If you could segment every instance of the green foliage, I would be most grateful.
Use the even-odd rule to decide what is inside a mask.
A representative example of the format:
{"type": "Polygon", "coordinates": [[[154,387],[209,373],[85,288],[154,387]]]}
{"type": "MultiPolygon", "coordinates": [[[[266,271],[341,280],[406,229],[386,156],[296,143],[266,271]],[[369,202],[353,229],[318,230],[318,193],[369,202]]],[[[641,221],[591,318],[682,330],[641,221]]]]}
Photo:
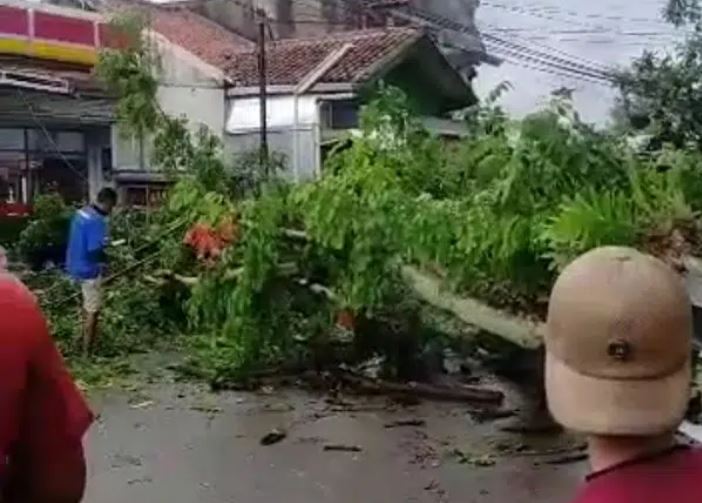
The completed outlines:
{"type": "Polygon", "coordinates": [[[544,242],[554,266],[560,269],[581,254],[595,247],[606,245],[618,245],[635,243],[640,229],[636,220],[634,205],[630,197],[620,192],[596,192],[591,190],[576,195],[562,204],[558,213],[547,222],[540,236],[544,242]]]}
{"type": "Polygon", "coordinates": [[[63,261],[66,247],[72,210],[64,202],[58,194],[48,194],[35,197],[34,211],[29,223],[21,233],[17,245],[17,249],[21,259],[36,269],[41,267],[47,262],[59,263],[63,261]]]}
{"type": "Polygon", "coordinates": [[[97,74],[111,92],[118,98],[117,107],[117,117],[123,132],[143,139],[144,135],[154,130],[162,114],[159,108],[157,99],[158,83],[157,74],[159,66],[158,55],[150,46],[143,34],[146,24],[145,20],[139,13],[133,12],[113,19],[111,23],[111,30],[120,41],[120,47],[116,49],[105,49],[101,51],[96,70],[97,74]]]}
{"type": "MultiPolygon", "coordinates": [[[[690,202],[702,189],[695,177],[699,164],[692,153],[669,152],[644,159],[634,156],[619,139],[582,124],[566,96],[555,97],[550,107],[521,121],[509,121],[495,103],[506,84],[487,103],[464,112],[472,136],[451,147],[429,133],[411,112],[406,96],[395,88],[381,87],[377,98],[363,108],[360,133],[332,154],[319,180],[291,188],[269,177],[285,160],[272,157],[262,171],[257,154],[237,155],[233,171],[224,166],[220,142],[205,129],[193,135],[184,119],[165,118],[156,125],[144,120],[151,112],[132,101],[123,120],[147,131],[154,127],[155,164],[178,177],[164,207],[146,221],[124,216],[121,234],[141,233],[119,254],[119,261],[129,264],[155,249],[161,258],[151,265],[190,275],[194,286],[184,295],[171,296],[141,280],[116,283],[108,299],[104,322],[109,334],[104,351],[111,356],[179,328],[169,320],[186,318],[195,368],[213,381],[236,379],[250,371],[288,361],[300,352],[317,357],[329,348],[339,312],[359,323],[365,339],[376,337],[375,328],[394,325],[388,318],[404,317],[414,309],[402,284],[401,267],[408,262],[443,272],[455,288],[472,293],[496,305],[533,312],[559,267],[578,254],[601,244],[640,245],[650,231],[671,231],[682,221],[691,220],[701,200],[690,202]],[[196,224],[213,226],[235,216],[241,233],[215,262],[199,263],[182,243],[184,229],[196,224]],[[185,226],[162,236],[174,224],[185,226]],[[138,242],[155,240],[153,249],[138,242]]],[[[111,68],[118,79],[123,77],[125,95],[149,96],[150,89],[139,76],[151,75],[147,48],[137,46],[131,59],[122,53],[111,68]]],[[[390,362],[400,362],[382,340],[364,345],[386,353],[390,362]]],[[[406,319],[407,332],[419,332],[406,319]]],[[[60,319],[54,321],[57,332],[63,330],[60,319]]]]}
{"type": "Polygon", "coordinates": [[[292,341],[288,315],[290,299],[278,281],[281,256],[281,231],[285,221],[287,198],[284,190],[271,187],[259,199],[247,201],[242,207],[243,224],[246,229],[242,242],[234,249],[228,250],[216,268],[203,274],[200,282],[193,290],[189,305],[190,320],[193,330],[205,335],[199,339],[199,360],[206,363],[210,377],[225,378],[261,365],[274,363],[286,353],[292,341]]]}
{"type": "MultiPolygon", "coordinates": [[[[184,328],[177,314],[181,300],[168,288],[159,288],[146,280],[147,271],[136,270],[131,273],[117,278],[104,286],[104,302],[100,320],[100,337],[97,357],[102,363],[98,366],[92,366],[87,376],[81,372],[81,376],[92,382],[102,380],[104,372],[98,372],[98,367],[103,367],[106,372],[113,372],[116,363],[132,354],[163,346],[172,347],[177,336],[184,328]]],[[[86,370],[80,354],[80,340],[82,332],[81,301],[79,285],[59,270],[48,270],[25,277],[25,281],[37,295],[50,325],[51,331],[64,356],[81,370],[86,370]]],[[[145,215],[137,212],[125,212],[115,215],[111,223],[112,235],[115,239],[127,238],[127,244],[110,251],[110,263],[111,273],[122,271],[131,266],[138,260],[155,251],[144,247],[157,230],[147,222],[145,215]]],[[[57,207],[57,201],[42,201],[36,212],[46,217],[46,212],[57,207]]]]}
{"type": "Polygon", "coordinates": [[[691,148],[699,151],[702,146],[702,97],[699,92],[702,76],[702,13],[698,0],[669,0],[664,13],[665,19],[678,27],[684,27],[687,33],[685,41],[679,44],[673,52],[661,54],[647,51],[617,78],[621,93],[619,110],[630,129],[648,135],[650,139],[648,150],[659,151],[668,143],[679,149],[691,148]]]}
{"type": "Polygon", "coordinates": [[[29,219],[21,217],[0,217],[0,245],[8,248],[16,244],[22,232],[29,223],[29,219]]]}
{"type": "Polygon", "coordinates": [[[668,2],[663,13],[665,19],[676,26],[681,26],[687,24],[698,24],[702,19],[702,10],[700,7],[698,0],[668,0],[668,2]]]}
{"type": "Polygon", "coordinates": [[[256,195],[260,193],[262,187],[270,180],[274,180],[285,171],[288,165],[286,157],[278,152],[269,152],[268,156],[264,159],[264,165],[261,164],[261,154],[259,149],[254,149],[235,154],[232,168],[228,172],[228,190],[235,198],[244,198],[256,195]]]}
{"type": "Polygon", "coordinates": [[[365,108],[362,118],[363,135],[355,139],[351,148],[335,153],[326,167],[327,173],[322,179],[300,190],[297,199],[304,225],[311,238],[345,265],[332,280],[343,305],[357,311],[372,310],[383,305],[395,289],[400,266],[399,251],[402,247],[406,226],[406,207],[409,202],[405,190],[417,194],[422,193],[422,184],[438,187],[435,179],[429,182],[421,172],[431,148],[416,119],[408,111],[404,97],[398,90],[390,88],[384,91],[384,99],[375,101],[365,108]]]}
{"type": "Polygon", "coordinates": [[[388,303],[397,287],[399,265],[408,261],[443,269],[454,285],[500,305],[505,303],[492,295],[502,295],[502,285],[527,298],[536,299],[546,292],[557,268],[580,253],[603,244],[637,245],[648,230],[672,227],[693,217],[682,183],[686,170],[679,168],[662,173],[649,162],[637,159],[616,139],[582,124],[566,98],[556,97],[550,107],[519,122],[495,121],[496,115],[485,113],[475,120],[474,135],[457,148],[448,149],[422,129],[396,90],[388,90],[364,112],[362,133],[349,148],[333,155],[322,179],[299,192],[303,224],[314,241],[340,260],[342,270],[332,282],[346,305],[358,311],[378,309],[388,303]]]}
{"type": "Polygon", "coordinates": [[[513,89],[512,84],[508,81],[503,81],[496,86],[488,95],[484,101],[480,101],[458,114],[467,124],[472,135],[478,135],[486,133],[492,133],[503,129],[506,125],[508,121],[506,114],[499,105],[499,101],[503,95],[513,89]]]}

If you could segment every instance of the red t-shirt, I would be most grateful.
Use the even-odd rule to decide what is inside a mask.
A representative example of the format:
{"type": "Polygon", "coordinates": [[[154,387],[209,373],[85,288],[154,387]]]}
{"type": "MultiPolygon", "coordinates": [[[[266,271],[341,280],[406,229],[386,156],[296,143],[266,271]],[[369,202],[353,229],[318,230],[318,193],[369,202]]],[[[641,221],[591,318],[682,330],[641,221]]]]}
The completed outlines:
{"type": "Polygon", "coordinates": [[[6,483],[13,456],[20,450],[24,459],[59,459],[64,449],[75,449],[76,442],[80,442],[92,421],[93,417],[82,396],[74,384],[50,335],[41,312],[32,294],[16,279],[0,273],[0,495],[6,483]]]}
{"type": "Polygon", "coordinates": [[[690,448],[680,446],[670,450],[665,453],[623,464],[608,470],[590,476],[586,485],[574,503],[702,503],[702,449],[690,448]]]}

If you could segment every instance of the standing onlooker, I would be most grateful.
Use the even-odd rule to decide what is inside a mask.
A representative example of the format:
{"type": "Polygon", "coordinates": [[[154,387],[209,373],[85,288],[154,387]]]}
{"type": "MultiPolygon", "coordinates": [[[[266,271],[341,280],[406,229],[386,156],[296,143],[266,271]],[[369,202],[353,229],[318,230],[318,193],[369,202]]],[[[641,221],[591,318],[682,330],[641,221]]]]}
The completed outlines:
{"type": "Polygon", "coordinates": [[[82,292],[84,317],[83,350],[85,354],[89,354],[94,348],[98,335],[98,323],[102,300],[102,277],[106,263],[105,249],[108,239],[108,230],[107,219],[116,205],[117,201],[117,194],[113,189],[105,188],[99,192],[96,202],[77,211],[72,220],[67,253],[67,270],[70,276],[80,283],[82,292]]]}
{"type": "Polygon", "coordinates": [[[581,503],[697,503],[702,501],[702,451],[675,444],[675,433],[685,414],[690,392],[691,369],[692,313],[689,298],[680,278],[659,260],[630,249],[609,247],[593,251],[576,260],[562,273],[553,290],[549,310],[546,341],[546,387],[550,409],[555,419],[568,428],[587,434],[592,474],[576,502],[581,503]]]}
{"type": "Polygon", "coordinates": [[[19,280],[7,274],[0,274],[0,500],[4,503],[78,503],[82,498],[85,486],[86,471],[82,439],[92,421],[92,415],[65,368],[63,361],[50,336],[45,321],[33,296],[19,280]]]}

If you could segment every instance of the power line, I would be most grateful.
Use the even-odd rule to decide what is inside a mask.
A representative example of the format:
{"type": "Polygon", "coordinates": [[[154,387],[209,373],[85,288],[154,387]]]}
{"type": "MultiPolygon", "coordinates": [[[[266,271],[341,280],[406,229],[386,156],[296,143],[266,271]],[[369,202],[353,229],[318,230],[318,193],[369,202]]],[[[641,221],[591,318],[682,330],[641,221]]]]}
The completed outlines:
{"type": "MultiPolygon", "coordinates": [[[[551,52],[587,65],[609,73],[613,73],[614,69],[604,64],[585,58],[575,55],[554,47],[540,44],[541,50],[543,52],[551,52]]],[[[522,45],[528,46],[532,41],[526,38],[518,37],[513,34],[509,34],[511,38],[521,41],[522,45]]],[[[499,31],[496,27],[490,25],[486,25],[494,30],[499,31]]],[[[488,30],[481,30],[482,34],[488,30]]]]}
{"type": "MultiPolygon", "coordinates": [[[[544,64],[552,64],[564,68],[590,73],[602,78],[611,79],[612,77],[611,73],[607,71],[599,69],[593,66],[577,62],[572,59],[555,56],[539,50],[505,40],[495,35],[487,33],[482,34],[485,41],[502,47],[513,52],[523,53],[531,58],[538,58],[542,60],[544,64]]],[[[441,28],[460,33],[466,33],[473,35],[474,31],[471,27],[438,15],[419,9],[411,9],[410,12],[415,16],[441,28]]]]}
{"type": "Polygon", "coordinates": [[[603,70],[593,66],[580,63],[570,59],[551,55],[542,51],[536,50],[523,45],[507,41],[499,37],[485,32],[483,35],[487,43],[503,47],[508,50],[524,54],[530,57],[539,58],[550,64],[566,67],[592,74],[607,79],[612,79],[612,72],[607,70],[603,70]]]}
{"type": "MultiPolygon", "coordinates": [[[[566,56],[562,58],[530,47],[505,40],[496,35],[488,33],[482,33],[483,37],[499,45],[505,46],[514,51],[523,51],[532,56],[540,57],[546,59],[551,59],[556,63],[563,65],[571,65],[583,71],[602,75],[607,78],[611,77],[612,70],[598,63],[586,60],[582,63],[578,63],[578,57],[557,49],[549,48],[554,52],[566,56]]],[[[457,32],[466,33],[472,36],[478,36],[471,27],[437,14],[421,9],[410,7],[409,12],[427,21],[442,25],[442,27],[457,32]]],[[[349,0],[338,0],[348,8],[357,12],[357,7],[355,8],[349,4],[349,0]]],[[[303,0],[295,0],[299,2],[303,0]]]]}
{"type": "MultiPolygon", "coordinates": [[[[563,51],[557,50],[552,51],[565,55],[571,59],[562,58],[502,39],[497,36],[488,33],[484,33],[487,44],[500,51],[508,53],[511,58],[518,59],[543,67],[548,67],[551,72],[580,79],[584,78],[604,84],[612,82],[612,72],[603,65],[595,64],[584,64],[573,61],[574,57],[563,51]]],[[[431,21],[453,31],[474,35],[474,30],[470,27],[441,16],[418,9],[410,8],[410,12],[415,14],[419,13],[422,18],[432,17],[431,21]]],[[[455,47],[460,50],[465,50],[465,48],[455,47]]]]}
{"type": "Polygon", "coordinates": [[[612,83],[613,79],[604,78],[599,75],[578,70],[569,67],[551,63],[548,63],[541,59],[517,52],[511,51],[502,47],[491,47],[492,52],[493,51],[499,54],[501,58],[504,54],[513,60],[518,60],[541,66],[547,68],[579,78],[585,78],[605,83],[612,83]]]}
{"type": "MultiPolygon", "coordinates": [[[[612,82],[607,81],[600,78],[592,78],[588,76],[567,71],[557,69],[542,65],[538,63],[533,63],[517,57],[507,56],[501,56],[499,57],[510,63],[525,68],[530,69],[544,73],[577,80],[580,82],[584,81],[611,88],[612,82]]],[[[464,48],[450,44],[445,44],[449,47],[460,50],[464,48]]]]}
{"type": "Polygon", "coordinates": [[[584,81],[609,87],[615,82],[608,80],[593,76],[589,74],[575,72],[570,70],[566,70],[555,66],[545,65],[536,59],[526,58],[508,53],[507,55],[500,54],[500,57],[506,61],[513,64],[542,72],[578,80],[579,81],[584,81]]]}
{"type": "Polygon", "coordinates": [[[24,103],[31,115],[33,122],[39,127],[50,144],[66,166],[77,175],[80,177],[83,182],[87,182],[88,179],[81,171],[74,167],[70,160],[64,154],[51,135],[48,130],[38,118],[34,111],[32,106],[21,89],[17,89],[17,94],[24,103]]]}
{"type": "MultiPolygon", "coordinates": [[[[611,16],[596,14],[589,14],[571,10],[567,10],[554,6],[547,6],[543,5],[541,9],[524,9],[525,11],[538,13],[540,12],[549,12],[553,14],[560,14],[581,19],[583,18],[599,20],[619,22],[629,22],[664,25],[668,24],[660,19],[646,18],[639,17],[611,16]]],[[[500,8],[512,7],[501,2],[497,2],[490,0],[486,0],[481,3],[481,6],[500,8]]]]}
{"type": "MultiPolygon", "coordinates": [[[[601,25],[596,25],[580,21],[570,20],[553,16],[554,15],[545,14],[535,10],[506,4],[499,2],[495,2],[487,1],[482,4],[486,6],[508,11],[523,15],[542,19],[550,21],[554,21],[582,27],[598,31],[607,31],[619,34],[621,33],[601,25]]],[[[581,19],[588,16],[575,14],[575,16],[581,19]]],[[[622,18],[617,20],[619,22],[626,20],[622,18]]]]}
{"type": "MultiPolygon", "coordinates": [[[[483,33],[486,43],[493,50],[508,54],[510,58],[531,64],[549,68],[553,73],[566,74],[575,78],[596,80],[601,83],[611,83],[613,79],[611,70],[602,65],[587,60],[583,63],[578,62],[576,57],[555,48],[551,51],[565,55],[563,58],[530,47],[505,40],[493,34],[483,33]]],[[[444,17],[418,9],[410,9],[411,13],[425,21],[440,25],[444,29],[461,33],[466,33],[476,37],[475,31],[470,27],[444,17]]],[[[352,6],[342,0],[346,8],[358,13],[357,6],[352,6]]],[[[465,51],[466,47],[453,47],[459,50],[465,51]]],[[[310,4],[301,0],[295,0],[302,3],[310,4]]]]}

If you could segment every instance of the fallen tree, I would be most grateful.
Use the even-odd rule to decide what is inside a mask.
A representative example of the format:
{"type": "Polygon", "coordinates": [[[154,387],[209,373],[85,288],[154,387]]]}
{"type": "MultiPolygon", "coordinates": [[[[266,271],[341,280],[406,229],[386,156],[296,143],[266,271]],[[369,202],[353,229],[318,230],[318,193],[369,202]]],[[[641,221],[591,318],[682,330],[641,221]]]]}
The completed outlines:
{"type": "Polygon", "coordinates": [[[542,324],[529,321],[512,314],[492,308],[483,302],[467,297],[461,297],[449,291],[440,279],[428,273],[415,268],[405,266],[403,270],[403,276],[414,293],[423,301],[441,310],[449,312],[461,321],[502,338],[509,342],[525,349],[535,349],[542,345],[544,328],[542,324]]]}
{"type": "MultiPolygon", "coordinates": [[[[332,151],[320,180],[293,187],[258,172],[255,163],[243,170],[255,174],[242,189],[241,175],[225,168],[220,143],[210,134],[192,135],[184,121],[165,118],[160,110],[129,110],[129,105],[155,99],[150,88],[139,101],[128,95],[132,87],[122,85],[118,93],[133,130],[156,129],[155,162],[180,177],[156,219],[162,224],[183,219],[191,224],[184,240],[165,242],[160,267],[173,272],[166,276],[150,275],[153,285],[176,282],[190,293],[182,300],[196,360],[213,379],[228,380],[287,359],[334,360],[333,341],[350,335],[350,346],[366,344],[394,361],[427,348],[409,319],[418,315],[418,307],[407,305],[417,299],[528,350],[540,346],[545,297],[558,270],[573,257],[596,246],[613,244],[643,247],[651,230],[671,232],[682,222],[695,220],[681,183],[681,171],[693,169],[688,158],[665,157],[666,170],[660,170],[658,157],[637,158],[614,136],[582,124],[566,99],[557,99],[549,108],[520,121],[511,121],[490,106],[468,115],[473,135],[453,147],[430,135],[411,111],[407,98],[397,89],[385,88],[363,109],[360,131],[345,147],[332,151]],[[444,279],[427,272],[435,266],[446,272],[444,279]],[[293,273],[281,271],[281,264],[293,264],[293,273]],[[515,315],[525,312],[533,322],[515,315]]],[[[135,75],[134,66],[153,78],[153,68],[141,68],[143,48],[138,43],[129,52],[104,59],[103,74],[135,75]]]]}

